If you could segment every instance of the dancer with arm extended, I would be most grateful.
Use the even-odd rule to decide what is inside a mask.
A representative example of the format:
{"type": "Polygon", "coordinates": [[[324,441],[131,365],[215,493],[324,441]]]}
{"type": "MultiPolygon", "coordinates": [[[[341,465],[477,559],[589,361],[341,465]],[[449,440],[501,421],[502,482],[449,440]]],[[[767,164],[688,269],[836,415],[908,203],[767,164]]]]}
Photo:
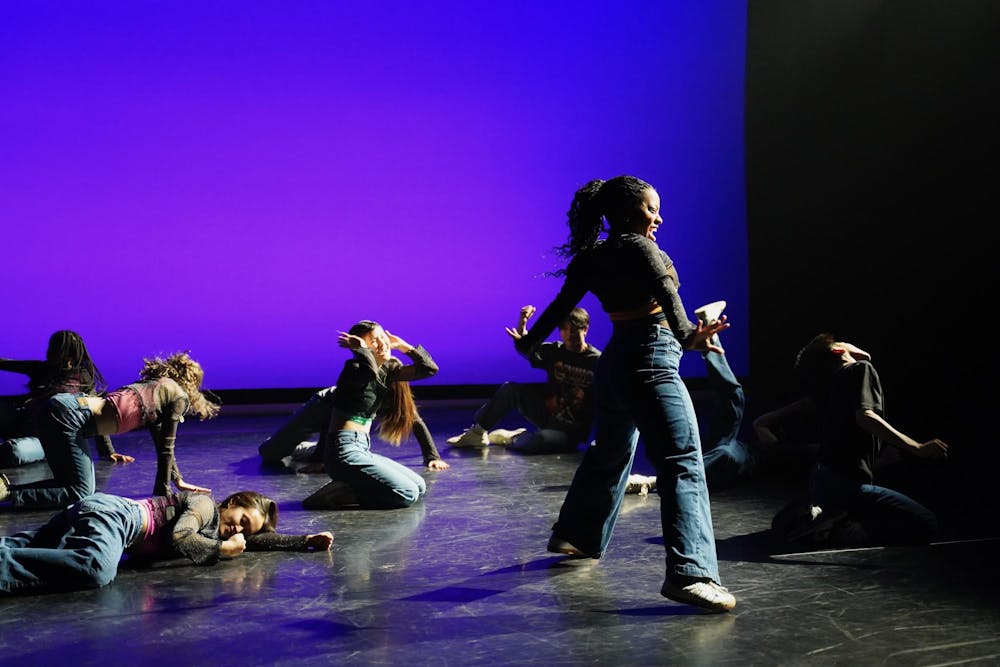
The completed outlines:
{"type": "Polygon", "coordinates": [[[820,446],[808,480],[808,499],[793,501],[778,513],[772,522],[772,531],[778,540],[804,548],[877,545],[926,544],[937,531],[937,519],[932,511],[907,495],[876,483],[875,466],[883,444],[887,444],[905,454],[924,459],[942,460],[948,457],[948,444],[936,437],[922,442],[904,433],[887,421],[880,377],[867,352],[850,343],[838,340],[830,333],[824,332],[817,335],[797,353],[795,368],[803,384],[805,396],[785,406],[759,416],[753,425],[763,441],[777,441],[774,431],[781,421],[795,415],[812,415],[818,421],[820,446]]]}
{"type": "Polygon", "coordinates": [[[372,320],[362,320],[338,336],[338,345],[351,350],[352,354],[339,375],[332,397],[332,409],[324,455],[324,468],[332,481],[303,501],[303,506],[311,509],[359,507],[365,509],[388,509],[409,507],[426,492],[426,483],[421,476],[396,461],[371,451],[371,428],[373,420],[379,414],[378,434],[381,439],[397,446],[412,429],[413,401],[407,382],[433,376],[439,369],[423,346],[413,346],[372,320]],[[412,360],[413,364],[405,364],[391,355],[394,350],[400,350],[412,360]]]}
{"type": "Polygon", "coordinates": [[[717,613],[733,609],[736,598],[720,584],[709,499],[694,407],[678,368],[684,350],[721,351],[710,339],[729,326],[724,315],[712,325],[690,323],[675,285],[679,284],[672,260],[657,246],[655,234],[662,222],[659,195],[651,185],[630,175],[606,180],[592,180],[576,192],[568,213],[569,239],[559,250],[570,263],[556,274],[565,277],[560,291],[524,337],[515,341],[515,348],[527,358],[588,291],[596,295],[613,323],[613,331],[596,368],[596,441],[586,452],[576,472],[553,529],[548,550],[576,557],[601,558],[608,546],[619,513],[640,432],[644,440],[646,454],[656,471],[666,558],[666,577],[660,593],[669,599],[698,606],[717,613]]]}
{"type": "MultiPolygon", "coordinates": [[[[28,360],[0,359],[0,371],[19,373],[28,376],[27,395],[0,398],[0,467],[15,467],[44,460],[44,454],[32,414],[34,408],[56,393],[77,393],[92,394],[105,389],[104,379],[94,363],[82,337],[76,331],[60,330],[50,335],[44,360],[28,360]]],[[[109,436],[94,437],[100,457],[116,463],[128,463],[134,461],[133,457],[116,453],[109,436]]]]}
{"type": "MultiPolygon", "coordinates": [[[[327,430],[332,414],[335,385],[320,390],[311,396],[308,401],[295,411],[281,426],[258,447],[262,465],[270,468],[287,469],[288,458],[307,462],[298,472],[322,472],[323,458],[327,440],[327,430]],[[300,446],[318,433],[319,441],[313,445],[300,446]],[[318,471],[312,468],[318,465],[318,471]]],[[[412,408],[412,433],[421,450],[424,465],[431,470],[445,470],[451,466],[442,459],[429,429],[420,414],[413,400],[403,402],[407,409],[412,408]]],[[[410,392],[409,384],[401,381],[399,390],[410,392]]]]}
{"type": "MultiPolygon", "coordinates": [[[[590,322],[589,312],[577,306],[558,325],[561,341],[541,343],[528,360],[531,366],[545,371],[547,381],[542,385],[509,381],[502,384],[491,398],[475,412],[473,424],[460,435],[447,439],[452,446],[481,449],[491,444],[507,446],[508,450],[524,454],[544,454],[576,451],[580,444],[587,441],[593,422],[593,377],[600,350],[585,341],[590,322]],[[527,428],[491,430],[500,420],[513,410],[519,413],[538,430],[529,432],[527,428]]],[[[507,334],[516,340],[527,333],[526,324],[535,312],[535,306],[522,306],[517,327],[506,327],[507,334]]]]}
{"type": "Polygon", "coordinates": [[[213,418],[220,407],[200,391],[204,375],[200,365],[185,352],[178,352],[167,357],[146,359],[138,381],[101,396],[67,393],[54,394],[40,409],[37,420],[40,438],[53,478],[27,484],[14,485],[0,473],[0,502],[8,499],[15,509],[63,507],[95,492],[94,466],[86,444],[87,437],[129,432],[144,427],[150,431],[157,453],[157,469],[153,495],[167,495],[171,483],[180,491],[210,492],[210,489],[184,482],[175,459],[174,448],[178,426],[186,415],[195,415],[202,419],[213,418]]]}
{"type": "Polygon", "coordinates": [[[137,500],[103,493],[88,496],[56,514],[42,528],[0,538],[0,596],[98,588],[115,580],[121,558],[156,560],[184,557],[199,565],[211,565],[222,559],[236,557],[245,550],[258,551],[270,550],[327,551],[334,540],[331,532],[297,536],[277,534],[278,508],[274,500],[252,491],[243,491],[231,495],[218,504],[207,494],[185,492],[137,500]]]}

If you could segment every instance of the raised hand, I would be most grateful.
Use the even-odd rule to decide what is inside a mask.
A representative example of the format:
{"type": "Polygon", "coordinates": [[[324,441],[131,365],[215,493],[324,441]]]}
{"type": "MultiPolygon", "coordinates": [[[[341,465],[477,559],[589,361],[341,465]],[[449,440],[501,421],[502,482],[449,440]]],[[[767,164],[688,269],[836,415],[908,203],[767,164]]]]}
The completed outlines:
{"type": "Polygon", "coordinates": [[[390,348],[394,350],[397,349],[403,350],[404,352],[409,350],[413,347],[400,337],[385,330],[385,332],[390,344],[390,348]]]}
{"type": "Polygon", "coordinates": [[[344,332],[338,332],[338,346],[353,350],[362,349],[367,347],[365,340],[361,337],[344,332]]]}
{"type": "Polygon", "coordinates": [[[531,305],[521,307],[518,324],[516,328],[505,327],[505,331],[516,341],[527,334],[527,330],[526,326],[528,321],[536,311],[535,307],[531,305]]]}

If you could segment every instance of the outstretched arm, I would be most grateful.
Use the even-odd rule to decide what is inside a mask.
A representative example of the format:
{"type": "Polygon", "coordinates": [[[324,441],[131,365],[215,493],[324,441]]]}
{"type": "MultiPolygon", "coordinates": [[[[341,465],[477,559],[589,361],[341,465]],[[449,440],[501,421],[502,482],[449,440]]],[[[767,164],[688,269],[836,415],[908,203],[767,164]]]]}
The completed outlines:
{"type": "Polygon", "coordinates": [[[246,551],[326,551],[330,549],[334,539],[332,532],[325,531],[317,534],[301,535],[287,535],[271,532],[254,534],[246,538],[246,551]]]}
{"type": "Polygon", "coordinates": [[[924,442],[920,442],[901,432],[874,411],[870,409],[860,409],[855,414],[855,420],[859,427],[883,442],[903,451],[924,459],[945,459],[948,454],[948,445],[942,440],[935,438],[924,442]]]}

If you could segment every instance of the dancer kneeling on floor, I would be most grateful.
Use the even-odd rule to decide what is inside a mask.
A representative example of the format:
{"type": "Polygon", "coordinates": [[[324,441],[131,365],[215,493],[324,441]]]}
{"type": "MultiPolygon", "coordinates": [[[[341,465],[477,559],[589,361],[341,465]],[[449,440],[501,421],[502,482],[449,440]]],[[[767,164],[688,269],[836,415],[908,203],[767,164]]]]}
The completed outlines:
{"type": "MultiPolygon", "coordinates": [[[[543,342],[529,358],[530,366],[546,371],[547,380],[544,384],[505,382],[488,401],[475,412],[473,425],[460,435],[447,439],[454,446],[480,449],[491,445],[506,445],[508,450],[524,454],[541,454],[575,452],[580,444],[587,441],[593,424],[593,393],[594,371],[601,351],[585,341],[590,322],[589,312],[577,306],[558,325],[561,342],[543,342]],[[538,430],[530,432],[525,428],[490,430],[511,411],[517,411],[538,430]]],[[[505,329],[515,341],[527,333],[526,324],[536,310],[533,305],[522,306],[517,327],[505,329]]]]}
{"type": "Polygon", "coordinates": [[[830,333],[824,332],[817,335],[798,352],[794,366],[806,392],[804,397],[779,409],[761,415],[755,421],[755,428],[763,438],[782,420],[794,415],[813,415],[819,426],[820,448],[809,478],[807,497],[792,500],[772,520],[772,533],[779,542],[790,548],[849,547],[871,545],[927,544],[937,531],[937,519],[932,511],[909,496],[876,483],[875,464],[884,443],[916,458],[941,461],[948,457],[948,444],[938,438],[919,441],[900,431],[886,420],[881,381],[869,354],[851,343],[839,341],[830,333]]]}
{"type": "Polygon", "coordinates": [[[102,587],[115,579],[121,558],[149,561],[186,557],[198,565],[211,565],[223,558],[232,558],[245,551],[289,551],[328,550],[334,540],[331,532],[299,536],[277,534],[278,509],[276,502],[254,491],[243,491],[231,495],[217,505],[210,495],[186,492],[137,500],[101,493],[88,496],[56,514],[42,528],[0,538],[0,595],[76,590],[102,587]]]}
{"type": "Polygon", "coordinates": [[[338,345],[353,351],[353,356],[344,365],[331,398],[332,412],[324,455],[324,468],[332,481],[302,502],[307,509],[338,508],[389,509],[409,507],[426,492],[426,483],[420,475],[394,460],[371,452],[371,424],[379,414],[378,436],[391,444],[398,445],[412,430],[415,409],[408,381],[431,377],[439,369],[423,346],[413,346],[372,320],[362,320],[338,336],[338,345]],[[400,350],[415,363],[406,365],[392,355],[393,350],[400,350]]]}
{"type": "MultiPolygon", "coordinates": [[[[297,472],[324,472],[323,463],[328,435],[327,429],[331,421],[336,385],[317,391],[283,424],[258,447],[262,465],[270,469],[293,470],[297,472]],[[317,442],[310,441],[317,433],[319,437],[317,442]],[[296,461],[303,464],[296,468],[296,461]]],[[[424,465],[431,470],[447,470],[451,465],[442,459],[429,429],[418,412],[415,401],[405,401],[407,408],[412,407],[412,433],[421,449],[424,465]]],[[[397,389],[401,392],[411,393],[407,382],[399,381],[397,389]]],[[[384,402],[375,421],[385,416],[383,412],[389,407],[389,402],[384,402]]]]}
{"type": "MultiPolygon", "coordinates": [[[[91,394],[105,389],[103,377],[94,363],[80,334],[70,330],[59,330],[49,336],[45,360],[30,360],[0,359],[0,370],[27,375],[28,394],[19,396],[0,397],[0,468],[23,466],[44,460],[45,455],[35,427],[34,412],[49,398],[58,393],[91,394]]],[[[117,463],[128,463],[134,461],[133,457],[116,453],[109,436],[95,436],[96,447],[101,458],[117,463]]]]}
{"type": "Polygon", "coordinates": [[[174,456],[174,447],[178,425],[186,415],[194,414],[203,419],[215,417],[220,407],[201,392],[204,374],[200,365],[185,352],[178,352],[164,359],[158,358],[146,359],[138,381],[101,396],[92,396],[80,393],[57,393],[41,406],[36,420],[41,443],[54,478],[26,484],[11,484],[5,475],[0,474],[0,502],[9,498],[15,509],[27,509],[63,507],[95,493],[94,465],[90,455],[87,439],[96,435],[120,434],[146,427],[152,436],[157,454],[157,470],[153,490],[153,495],[167,495],[171,481],[179,491],[209,492],[210,490],[183,481],[174,456]]]}

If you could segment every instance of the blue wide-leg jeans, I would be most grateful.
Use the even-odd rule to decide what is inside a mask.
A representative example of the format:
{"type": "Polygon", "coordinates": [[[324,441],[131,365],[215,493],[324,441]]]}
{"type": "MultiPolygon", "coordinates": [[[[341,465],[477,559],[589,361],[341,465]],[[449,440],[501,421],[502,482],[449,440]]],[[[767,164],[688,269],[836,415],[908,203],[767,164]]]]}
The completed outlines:
{"type": "Polygon", "coordinates": [[[0,594],[30,593],[41,590],[73,590],[105,586],[115,578],[119,562],[125,549],[142,530],[142,514],[138,504],[126,498],[99,493],[84,499],[59,512],[37,531],[24,532],[8,537],[0,537],[0,594]]]}
{"type": "Polygon", "coordinates": [[[655,323],[615,323],[614,332],[599,360],[595,376],[596,442],[587,450],[573,480],[552,532],[595,558],[604,555],[618,517],[640,432],[648,458],[656,470],[668,580],[682,584],[693,578],[720,582],[708,491],[702,459],[698,425],[691,397],[680,375],[681,345],[669,330],[655,323]]]}

